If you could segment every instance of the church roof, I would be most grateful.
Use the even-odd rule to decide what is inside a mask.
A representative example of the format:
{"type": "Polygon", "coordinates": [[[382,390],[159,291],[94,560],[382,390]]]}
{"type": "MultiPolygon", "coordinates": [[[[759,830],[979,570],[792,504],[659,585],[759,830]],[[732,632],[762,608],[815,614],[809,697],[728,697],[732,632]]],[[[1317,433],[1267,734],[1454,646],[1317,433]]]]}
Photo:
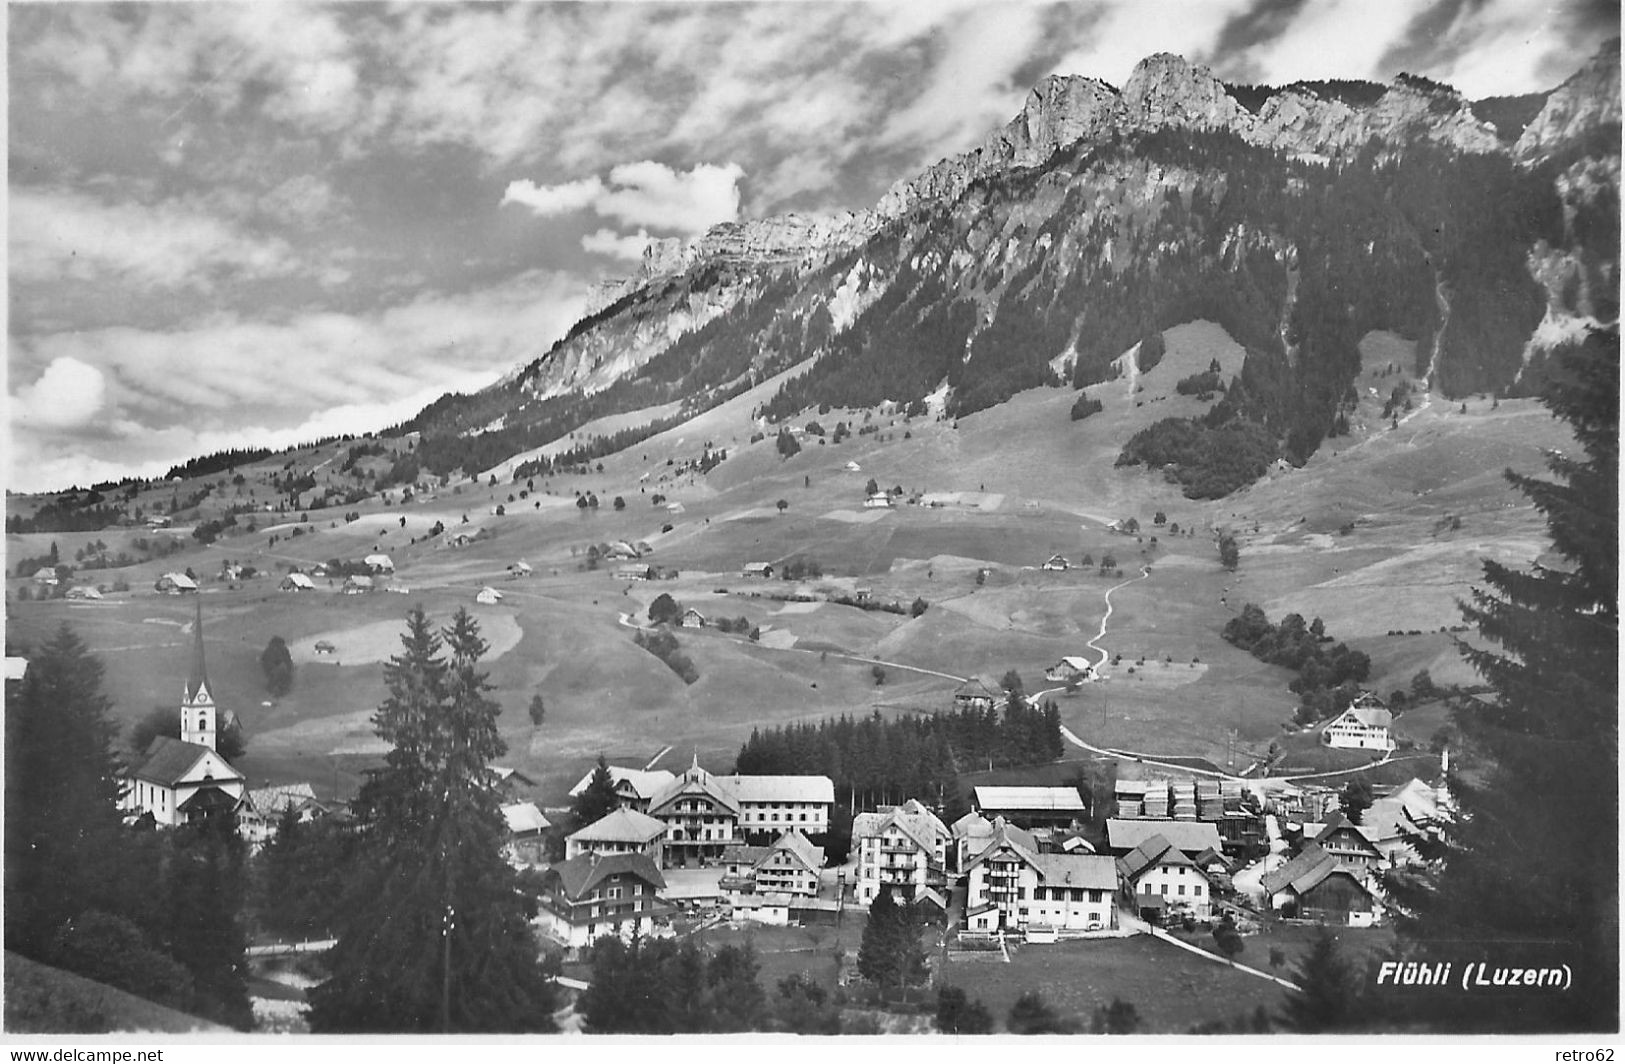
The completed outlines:
{"type": "Polygon", "coordinates": [[[186,687],[186,701],[195,701],[199,693],[207,688],[207,680],[205,664],[201,609],[201,599],[196,602],[197,611],[193,627],[194,633],[193,648],[188,679],[186,687]]]}
{"type": "MultiPolygon", "coordinates": [[[[141,763],[130,769],[130,778],[143,780],[171,788],[202,759],[215,751],[200,744],[190,743],[168,736],[157,736],[148,748],[141,763]]],[[[233,768],[231,776],[222,777],[221,781],[243,778],[233,768]]]]}

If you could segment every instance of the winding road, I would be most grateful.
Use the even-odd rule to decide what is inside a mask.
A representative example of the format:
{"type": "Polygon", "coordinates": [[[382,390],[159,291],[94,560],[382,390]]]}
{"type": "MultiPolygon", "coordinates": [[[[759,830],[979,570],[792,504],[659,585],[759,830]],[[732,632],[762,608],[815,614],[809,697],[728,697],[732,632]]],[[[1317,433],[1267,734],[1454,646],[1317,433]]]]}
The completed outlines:
{"type": "Polygon", "coordinates": [[[1096,635],[1086,643],[1086,646],[1098,653],[1100,658],[1095,667],[1097,672],[1103,667],[1110,656],[1109,652],[1099,645],[1099,641],[1106,635],[1108,623],[1114,610],[1110,597],[1114,591],[1140,580],[1147,579],[1152,571],[1147,567],[1142,567],[1140,576],[1125,581],[1106,590],[1104,594],[1105,612],[1101,620],[1100,627],[1096,635]]]}

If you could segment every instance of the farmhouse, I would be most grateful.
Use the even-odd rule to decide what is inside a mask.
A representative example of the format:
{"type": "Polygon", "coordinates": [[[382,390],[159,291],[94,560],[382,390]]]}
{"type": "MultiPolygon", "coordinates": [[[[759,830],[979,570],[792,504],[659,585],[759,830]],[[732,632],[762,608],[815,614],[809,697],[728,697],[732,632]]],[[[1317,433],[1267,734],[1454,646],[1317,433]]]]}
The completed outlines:
{"type": "Polygon", "coordinates": [[[1094,665],[1086,659],[1078,656],[1065,656],[1055,665],[1046,670],[1045,675],[1046,680],[1062,683],[1087,682],[1094,679],[1094,665]]]}
{"type": "Polygon", "coordinates": [[[373,574],[390,574],[396,570],[392,560],[387,554],[379,553],[374,553],[366,556],[363,562],[373,574]]]}
{"type": "Polygon", "coordinates": [[[976,786],[973,792],[972,807],[985,817],[996,820],[1001,817],[1011,824],[1027,828],[1056,826],[1067,827],[1086,818],[1087,809],[1077,789],[1072,787],[1015,786],[976,786]]]}
{"type": "Polygon", "coordinates": [[[1450,819],[1448,795],[1418,779],[1413,779],[1388,794],[1377,798],[1362,816],[1360,829],[1389,863],[1398,865],[1419,861],[1419,856],[1413,844],[1413,837],[1436,835],[1441,823],[1450,819]]]}
{"type": "Polygon", "coordinates": [[[865,500],[863,505],[867,509],[875,509],[884,508],[888,509],[892,507],[892,500],[889,494],[882,492],[876,492],[868,496],[865,500]]]}
{"type": "Polygon", "coordinates": [[[1034,836],[996,817],[992,841],[969,863],[964,926],[973,932],[1014,931],[1037,935],[1107,929],[1113,926],[1114,892],[1118,883],[1112,859],[1104,856],[1040,853],[1034,836]]]}
{"type": "Polygon", "coordinates": [[[33,580],[35,584],[44,587],[55,586],[59,584],[60,578],[55,568],[51,566],[43,566],[34,573],[33,580]]]}
{"type": "Polygon", "coordinates": [[[510,578],[515,579],[531,576],[532,571],[532,567],[522,560],[511,564],[507,568],[510,574],[510,578]]]}
{"type": "Polygon", "coordinates": [[[784,833],[759,860],[754,867],[755,888],[758,892],[766,894],[778,893],[802,896],[816,896],[818,888],[819,874],[824,862],[824,851],[810,842],[801,831],[791,830],[784,833]]]}
{"type": "Polygon", "coordinates": [[[1322,744],[1334,748],[1392,750],[1395,745],[1390,732],[1392,715],[1379,699],[1369,693],[1361,695],[1345,710],[1326,724],[1322,730],[1322,744]]]}
{"type": "Polygon", "coordinates": [[[448,547],[461,548],[488,538],[492,535],[486,527],[470,524],[465,524],[449,530],[443,535],[443,541],[448,547]]]}
{"type": "Polygon", "coordinates": [[[683,613],[680,624],[684,628],[703,628],[706,622],[704,616],[696,608],[688,608],[683,613]]]}
{"type": "Polygon", "coordinates": [[[657,894],[666,884],[654,862],[644,854],[601,855],[587,852],[554,865],[543,872],[536,925],[574,949],[586,946],[602,935],[613,934],[628,938],[634,935],[648,936],[669,916],[670,908],[657,894]]]}
{"type": "Polygon", "coordinates": [[[774,566],[767,562],[748,562],[743,567],[742,574],[747,577],[754,577],[766,579],[771,579],[774,574],[774,566]]]}
{"type": "Polygon", "coordinates": [[[1130,897],[1142,918],[1156,920],[1171,912],[1185,913],[1200,921],[1211,916],[1212,884],[1208,873],[1174,843],[1160,835],[1152,835],[1117,860],[1116,867],[1126,896],[1130,897]]]}
{"type": "Polygon", "coordinates": [[[372,576],[352,575],[346,578],[342,589],[344,594],[350,595],[370,593],[374,587],[372,576]]]}
{"type": "Polygon", "coordinates": [[[645,563],[617,566],[613,572],[615,578],[620,580],[645,581],[653,579],[654,575],[653,567],[645,563]]]}
{"type": "Polygon", "coordinates": [[[101,600],[103,596],[98,588],[91,585],[78,585],[67,589],[64,598],[72,600],[101,600]]]}
{"type": "Polygon", "coordinates": [[[1070,568],[1070,564],[1066,558],[1062,555],[1056,554],[1047,559],[1040,568],[1045,571],[1065,571],[1070,568]]]}
{"type": "Polygon", "coordinates": [[[639,853],[651,858],[658,867],[664,867],[662,840],[666,833],[666,825],[653,817],[629,808],[620,808],[566,837],[566,857],[575,857],[587,852],[603,855],[639,853]]]}
{"type": "Polygon", "coordinates": [[[279,583],[279,591],[296,592],[314,590],[316,586],[309,576],[302,573],[290,573],[279,583]]]}
{"type": "Polygon", "coordinates": [[[173,826],[219,813],[232,814],[244,801],[247,780],[216,751],[219,714],[206,677],[200,603],[195,621],[191,665],[180,707],[180,740],[169,736],[156,736],[139,761],[126,771],[120,806],[133,818],[150,813],[158,825],[173,826]]]}
{"type": "Polygon", "coordinates": [[[1312,840],[1329,854],[1336,858],[1341,866],[1353,869],[1362,875],[1379,868],[1385,863],[1383,855],[1376,845],[1364,833],[1363,828],[1352,823],[1342,812],[1335,814],[1312,840]]]}
{"type": "Polygon", "coordinates": [[[478,604],[487,605],[494,605],[500,603],[503,597],[502,593],[493,588],[486,586],[481,589],[476,595],[475,599],[478,604]]]}
{"type": "Polygon", "coordinates": [[[1341,865],[1337,858],[1314,843],[1310,843],[1296,856],[1281,867],[1261,876],[1261,883],[1270,907],[1289,916],[1351,926],[1371,926],[1382,918],[1382,905],[1357,872],[1341,865]]]}
{"type": "Polygon", "coordinates": [[[155,582],[154,587],[158,592],[166,594],[176,594],[197,593],[198,585],[194,579],[184,573],[169,572],[162,575],[155,582]]]}
{"type": "Polygon", "coordinates": [[[861,905],[872,904],[882,889],[890,888],[896,896],[912,899],[928,888],[946,887],[946,858],[953,836],[941,820],[913,798],[901,805],[858,814],[852,823],[852,844],[857,853],[856,901],[861,905]]]}
{"type": "MultiPolygon", "coordinates": [[[[653,796],[675,781],[676,775],[663,769],[649,770],[616,766],[608,766],[614,786],[614,790],[622,805],[646,813],[653,796]]],[[[590,784],[594,770],[589,770],[568,793],[571,798],[579,797],[590,784]]]]}
{"type": "Polygon", "coordinates": [[[956,709],[969,709],[984,711],[1003,704],[1007,697],[1005,692],[986,678],[978,676],[968,679],[956,689],[953,696],[956,709]]]}
{"type": "Polygon", "coordinates": [[[610,559],[636,559],[641,556],[639,550],[626,541],[617,541],[608,545],[601,552],[601,556],[610,559]]]}
{"type": "Polygon", "coordinates": [[[248,791],[237,813],[240,834],[252,846],[256,848],[275,837],[283,817],[291,811],[299,823],[308,823],[329,813],[327,806],[318,800],[308,782],[292,784],[265,787],[248,791]]]}

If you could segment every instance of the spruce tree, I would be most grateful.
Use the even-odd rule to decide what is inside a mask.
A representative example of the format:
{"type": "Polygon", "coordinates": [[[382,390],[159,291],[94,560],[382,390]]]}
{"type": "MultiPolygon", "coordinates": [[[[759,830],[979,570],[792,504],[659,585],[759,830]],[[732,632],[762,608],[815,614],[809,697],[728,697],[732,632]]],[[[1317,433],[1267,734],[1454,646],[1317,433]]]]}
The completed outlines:
{"type": "Polygon", "coordinates": [[[1334,935],[1323,928],[1296,969],[1294,981],[1301,989],[1287,993],[1280,1018],[1281,1024],[1288,1030],[1300,1033],[1323,1033],[1355,1030],[1361,1014],[1358,981],[1350,964],[1343,956],[1334,935]]]}
{"type": "Polygon", "coordinates": [[[1591,332],[1583,344],[1551,360],[1544,403],[1572,429],[1584,457],[1549,453],[1550,480],[1511,473],[1506,476],[1545,516],[1559,563],[1518,570],[1487,560],[1483,566],[1486,589],[1476,589],[1462,613],[1499,650],[1460,644],[1462,652],[1494,689],[1493,701],[1472,700],[1455,710],[1454,723],[1472,751],[1490,764],[1480,780],[1450,779],[1458,811],[1440,846],[1425,847],[1443,871],[1392,880],[1389,893],[1412,916],[1399,920],[1400,931],[1438,959],[1463,959],[1459,942],[1476,942],[1503,965],[1569,963],[1574,969],[1573,992],[1535,997],[1483,996],[1435,1020],[1436,1026],[1475,1030],[1618,1030],[1618,577],[1618,459],[1619,335],[1616,329],[1591,332]]]}
{"type": "Polygon", "coordinates": [[[112,704],[101,691],[102,665],[65,624],[29,661],[27,673],[7,703],[5,718],[5,928],[7,949],[41,958],[56,930],[66,921],[92,906],[120,912],[116,849],[122,822],[118,807],[121,766],[112,749],[116,731],[108,716],[112,704]]]}
{"type": "Polygon", "coordinates": [[[572,805],[571,813],[578,828],[595,822],[619,807],[620,801],[615,791],[615,783],[605,757],[601,752],[587,786],[575,799],[572,805]]]}
{"type": "Polygon", "coordinates": [[[442,636],[435,634],[421,608],[410,613],[402,650],[384,668],[389,695],[372,718],[378,735],[392,744],[383,768],[371,771],[356,801],[362,852],[345,928],[328,959],[332,977],[311,991],[310,1024],[317,1032],[529,1032],[553,1029],[554,988],[544,972],[513,869],[500,857],[505,831],[492,761],[507,751],[495,727],[500,707],[485,695],[490,686],[477,666],[487,647],[466,610],[460,610],[442,636]]]}

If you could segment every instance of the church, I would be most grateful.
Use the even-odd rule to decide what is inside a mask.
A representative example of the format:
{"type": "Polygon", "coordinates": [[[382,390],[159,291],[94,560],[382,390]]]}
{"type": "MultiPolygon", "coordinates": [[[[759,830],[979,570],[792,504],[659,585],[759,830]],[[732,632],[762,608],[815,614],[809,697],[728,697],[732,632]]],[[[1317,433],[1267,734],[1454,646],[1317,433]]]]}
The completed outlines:
{"type": "Polygon", "coordinates": [[[174,826],[219,813],[234,813],[242,804],[246,790],[246,779],[216,750],[217,736],[229,713],[218,710],[206,676],[200,601],[194,626],[190,669],[180,707],[180,738],[158,736],[126,774],[122,808],[135,819],[149,812],[160,826],[174,826]]]}

